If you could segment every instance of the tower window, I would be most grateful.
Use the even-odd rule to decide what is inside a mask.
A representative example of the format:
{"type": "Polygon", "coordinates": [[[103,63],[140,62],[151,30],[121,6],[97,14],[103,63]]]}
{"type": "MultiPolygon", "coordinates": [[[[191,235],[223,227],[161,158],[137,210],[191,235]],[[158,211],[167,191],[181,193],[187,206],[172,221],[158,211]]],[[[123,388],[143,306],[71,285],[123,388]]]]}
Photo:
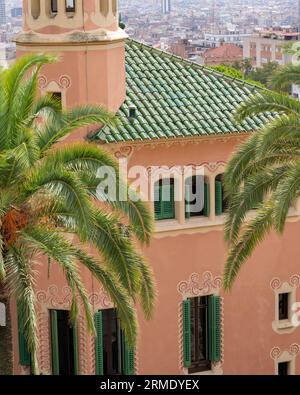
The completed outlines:
{"type": "Polygon", "coordinates": [[[75,6],[76,8],[75,1],[76,0],[66,0],[66,12],[73,12],[71,13],[75,12],[75,6]]]}
{"type": "Polygon", "coordinates": [[[60,92],[50,92],[48,93],[51,98],[55,101],[57,102],[61,109],[62,109],[62,93],[60,92]]]}
{"type": "Polygon", "coordinates": [[[58,11],[58,0],[51,0],[50,6],[51,8],[51,13],[55,13],[55,15],[58,11]]]}
{"type": "Polygon", "coordinates": [[[278,295],[278,306],[279,316],[279,320],[285,320],[289,319],[289,293],[282,293],[278,295]]]}
{"type": "Polygon", "coordinates": [[[40,0],[32,0],[31,3],[31,13],[33,18],[36,19],[40,16],[40,0]]]}
{"type": "Polygon", "coordinates": [[[117,0],[112,0],[112,10],[115,17],[117,13],[117,0]]]}
{"type": "Polygon", "coordinates": [[[100,11],[102,15],[107,16],[109,11],[109,0],[99,0],[100,7],[100,11]]]}

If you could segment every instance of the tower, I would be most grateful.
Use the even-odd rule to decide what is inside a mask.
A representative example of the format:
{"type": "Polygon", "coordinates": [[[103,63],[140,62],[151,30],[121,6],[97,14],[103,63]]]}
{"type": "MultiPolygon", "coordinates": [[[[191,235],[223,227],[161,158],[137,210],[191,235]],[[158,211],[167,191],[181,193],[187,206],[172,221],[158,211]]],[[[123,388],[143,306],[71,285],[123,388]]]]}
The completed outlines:
{"type": "Polygon", "coordinates": [[[116,112],[124,101],[126,92],[125,69],[125,41],[127,36],[123,30],[119,28],[118,0],[23,0],[23,31],[16,37],[17,56],[21,56],[27,53],[51,53],[59,57],[59,61],[55,64],[44,67],[39,80],[40,93],[53,92],[61,96],[63,106],[69,108],[75,105],[82,105],[87,103],[100,104],[112,111],[116,112]]]}
{"type": "Polygon", "coordinates": [[[0,0],[0,25],[2,25],[6,24],[6,11],[5,0],[0,0]]]}
{"type": "Polygon", "coordinates": [[[162,0],[162,13],[165,14],[169,14],[171,11],[171,0],[162,0]]]}

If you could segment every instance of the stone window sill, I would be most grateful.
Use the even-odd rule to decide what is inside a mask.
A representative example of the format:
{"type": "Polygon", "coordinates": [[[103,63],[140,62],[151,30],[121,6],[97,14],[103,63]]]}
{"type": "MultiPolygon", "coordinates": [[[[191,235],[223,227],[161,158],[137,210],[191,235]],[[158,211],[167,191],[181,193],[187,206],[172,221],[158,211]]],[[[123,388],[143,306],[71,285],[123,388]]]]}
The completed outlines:
{"type": "MultiPolygon", "coordinates": [[[[188,219],[186,219],[184,223],[180,223],[177,219],[165,220],[156,221],[155,225],[156,227],[154,232],[158,233],[177,231],[191,230],[195,229],[200,228],[204,230],[207,228],[207,230],[222,226],[224,225],[226,218],[226,214],[219,215],[221,216],[216,216],[214,220],[212,220],[208,217],[201,216],[197,217],[193,217],[188,219]]],[[[288,218],[296,218],[300,217],[300,212],[294,208],[289,209],[288,218]]],[[[253,210],[248,213],[247,218],[250,219],[255,216],[255,210],[253,210]]]]}

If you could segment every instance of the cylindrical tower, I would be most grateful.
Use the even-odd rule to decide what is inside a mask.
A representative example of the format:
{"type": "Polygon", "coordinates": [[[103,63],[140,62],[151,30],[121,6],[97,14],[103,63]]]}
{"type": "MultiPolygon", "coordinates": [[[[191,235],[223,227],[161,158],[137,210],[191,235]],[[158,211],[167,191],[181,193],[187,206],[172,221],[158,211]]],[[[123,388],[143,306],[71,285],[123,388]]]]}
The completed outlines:
{"type": "Polygon", "coordinates": [[[68,107],[89,103],[103,104],[109,109],[116,112],[125,99],[125,41],[127,36],[123,30],[119,28],[119,21],[118,0],[23,0],[23,31],[16,37],[17,51],[17,56],[32,52],[56,54],[60,59],[57,64],[47,66],[43,68],[39,83],[42,92],[54,92],[61,95],[63,106],[68,107]]]}

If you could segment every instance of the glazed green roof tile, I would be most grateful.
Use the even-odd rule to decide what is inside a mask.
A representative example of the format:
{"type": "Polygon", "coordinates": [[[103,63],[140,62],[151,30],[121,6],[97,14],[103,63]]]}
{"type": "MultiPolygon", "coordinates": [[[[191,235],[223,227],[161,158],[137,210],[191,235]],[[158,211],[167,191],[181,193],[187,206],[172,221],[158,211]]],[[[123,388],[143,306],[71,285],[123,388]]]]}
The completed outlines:
{"type": "Polygon", "coordinates": [[[127,87],[126,100],[118,112],[119,124],[116,128],[112,129],[105,127],[94,133],[91,139],[109,143],[127,141],[138,141],[154,139],[161,139],[247,132],[257,129],[270,120],[274,114],[258,115],[246,120],[242,125],[236,125],[232,119],[232,112],[238,105],[260,89],[244,81],[232,78],[216,71],[159,50],[133,40],[126,40],[126,59],[127,87]],[[136,107],[136,119],[129,119],[129,109],[132,105],[136,107]]]}

